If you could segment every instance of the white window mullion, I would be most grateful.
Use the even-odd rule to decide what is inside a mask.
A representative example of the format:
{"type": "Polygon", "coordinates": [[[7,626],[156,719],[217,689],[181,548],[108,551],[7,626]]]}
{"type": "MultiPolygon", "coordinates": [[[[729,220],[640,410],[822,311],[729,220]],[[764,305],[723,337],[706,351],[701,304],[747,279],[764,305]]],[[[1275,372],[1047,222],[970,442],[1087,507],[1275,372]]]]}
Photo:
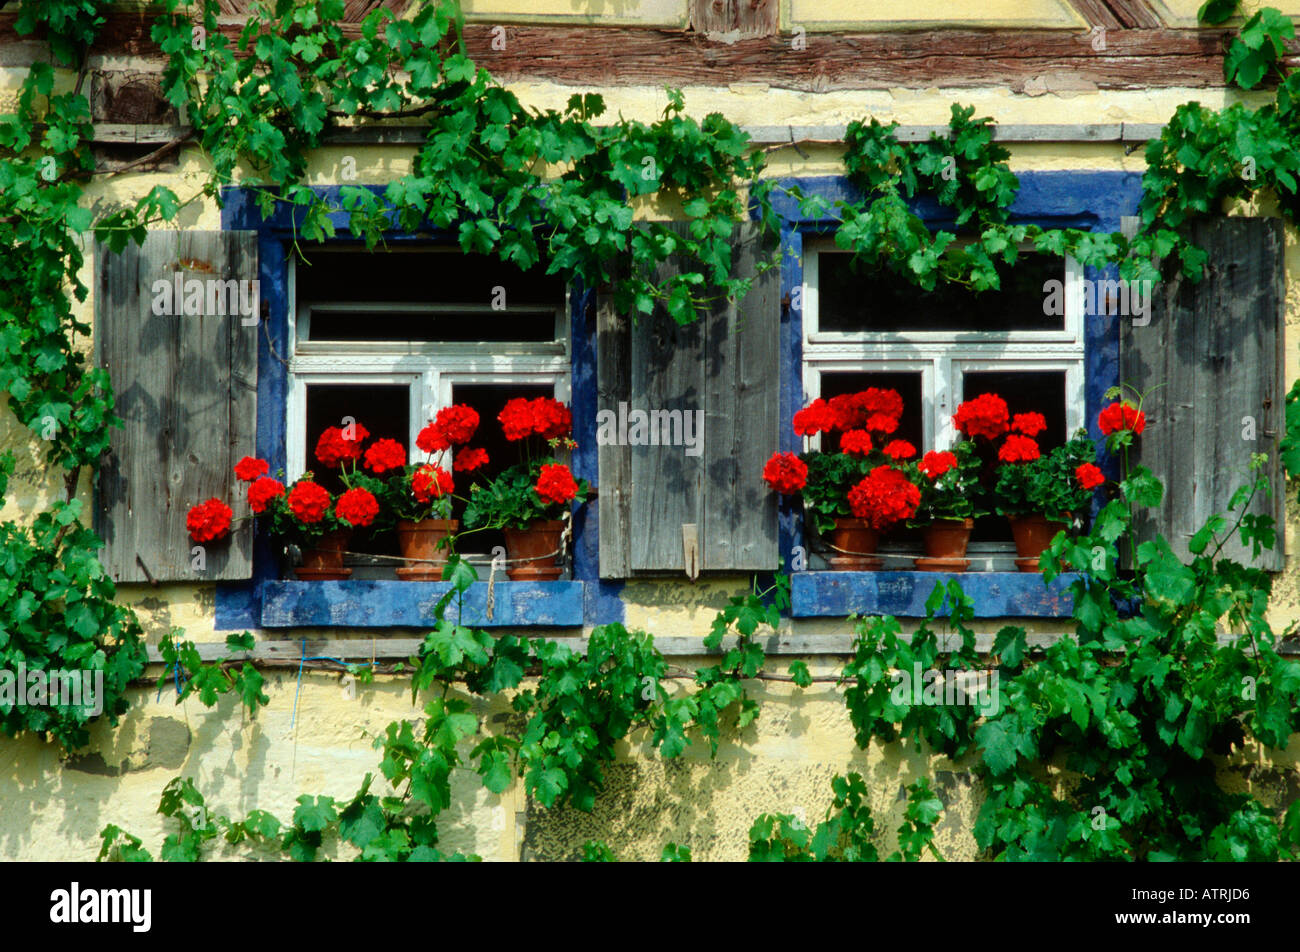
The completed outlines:
{"type": "Polygon", "coordinates": [[[940,448],[950,448],[956,441],[956,433],[952,425],[952,415],[956,409],[958,393],[953,376],[953,362],[950,356],[943,356],[935,359],[936,398],[934,411],[936,434],[930,445],[940,448]]]}

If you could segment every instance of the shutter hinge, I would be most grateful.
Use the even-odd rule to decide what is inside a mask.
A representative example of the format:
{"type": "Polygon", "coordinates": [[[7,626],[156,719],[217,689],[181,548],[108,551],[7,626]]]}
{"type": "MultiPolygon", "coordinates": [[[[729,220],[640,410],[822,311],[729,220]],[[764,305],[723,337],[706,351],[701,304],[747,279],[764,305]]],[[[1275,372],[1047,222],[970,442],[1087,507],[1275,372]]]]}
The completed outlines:
{"type": "Polygon", "coordinates": [[[136,561],[144,573],[150,585],[155,588],[159,587],[159,583],[157,579],[154,578],[138,553],[136,556],[136,561]]]}
{"type": "Polygon", "coordinates": [[[693,581],[699,576],[699,544],[698,524],[682,524],[682,533],[684,552],[684,565],[687,576],[693,581]]]}

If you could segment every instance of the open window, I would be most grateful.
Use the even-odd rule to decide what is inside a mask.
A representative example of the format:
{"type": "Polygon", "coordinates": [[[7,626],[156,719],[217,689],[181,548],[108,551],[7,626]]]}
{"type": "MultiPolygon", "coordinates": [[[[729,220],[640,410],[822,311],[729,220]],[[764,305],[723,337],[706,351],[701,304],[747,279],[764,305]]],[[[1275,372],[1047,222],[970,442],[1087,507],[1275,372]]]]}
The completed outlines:
{"type": "MultiPolygon", "coordinates": [[[[979,293],[947,284],[926,293],[900,277],[866,268],[828,241],[811,241],[806,245],[803,374],[804,401],[875,387],[897,389],[906,404],[898,435],[921,450],[949,448],[957,438],[951,419],[960,402],[988,391],[1004,397],[1012,413],[1034,410],[1044,413],[1049,426],[1039,442],[1045,450],[1062,444],[1085,420],[1083,311],[1085,303],[1081,267],[1071,259],[1023,250],[1016,264],[1005,269],[1000,290],[979,293]],[[1053,280],[1060,283],[1054,298],[1045,289],[1053,280]]],[[[979,519],[968,553],[973,571],[1014,571],[1014,552],[1005,518],[979,519]]],[[[920,553],[919,539],[900,529],[883,549],[901,555],[920,553]]]]}
{"type": "MultiPolygon", "coordinates": [[[[312,247],[292,260],[290,268],[291,319],[287,409],[287,476],[291,480],[310,470],[332,491],[338,491],[337,476],[317,466],[312,451],[323,428],[345,424],[350,416],[378,437],[392,437],[408,448],[410,463],[425,459],[414,443],[419,430],[443,407],[466,402],[480,412],[481,423],[473,445],[485,447],[491,461],[482,474],[490,476],[516,461],[515,447],[505,441],[495,417],[509,398],[547,395],[566,402],[570,399],[567,288],[541,266],[525,271],[453,248],[420,246],[375,252],[312,247]]],[[[392,532],[353,537],[353,578],[391,578],[397,547],[392,532]]],[[[462,553],[487,555],[501,540],[498,533],[482,532],[464,536],[462,553]]]]}

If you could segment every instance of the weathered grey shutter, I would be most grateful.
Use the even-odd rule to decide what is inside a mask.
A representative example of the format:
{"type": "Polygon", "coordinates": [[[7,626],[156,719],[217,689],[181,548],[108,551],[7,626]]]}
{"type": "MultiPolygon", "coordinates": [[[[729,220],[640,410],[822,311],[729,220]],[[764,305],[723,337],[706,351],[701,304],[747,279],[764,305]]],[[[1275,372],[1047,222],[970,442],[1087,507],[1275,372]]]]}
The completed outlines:
{"type": "Polygon", "coordinates": [[[204,544],[204,569],[197,570],[185,521],[190,507],[216,496],[232,506],[236,520],[249,514],[242,484],[233,476],[232,467],[242,456],[255,454],[258,322],[261,312],[256,232],[152,231],[141,246],[130,244],[119,254],[97,246],[94,296],[97,361],[109,371],[124,429],[113,429],[111,447],[98,475],[95,526],[108,545],[100,555],[109,574],[117,581],[245,579],[251,576],[252,520],[236,521],[227,539],[204,544]],[[185,313],[186,295],[166,301],[155,282],[165,282],[175,291],[178,275],[183,293],[187,282],[202,281],[203,297],[200,313],[185,313]],[[232,307],[227,280],[239,282],[232,307]],[[240,313],[244,300],[250,303],[251,316],[240,313]]]}
{"type": "MultiPolygon", "coordinates": [[[[609,412],[618,420],[621,402],[628,410],[703,410],[703,453],[689,457],[682,446],[606,444],[599,447],[600,575],[619,579],[636,573],[687,570],[682,526],[694,526],[698,571],[770,570],[779,566],[775,500],[760,477],[764,462],[777,449],[779,361],[780,269],[774,266],[757,277],[748,295],[738,303],[720,302],[707,314],[683,328],[661,310],[635,320],[616,313],[607,299],[600,302],[598,320],[599,419],[609,412]]],[[[733,275],[754,275],[760,263],[771,258],[772,248],[761,243],[757,225],[746,223],[739,228],[733,255],[733,275]]],[[[659,273],[663,279],[675,265],[670,260],[659,273]]]]}
{"type": "MultiPolygon", "coordinates": [[[[1283,348],[1285,287],[1283,229],[1279,219],[1231,217],[1196,223],[1191,239],[1208,253],[1206,274],[1199,284],[1166,273],[1166,280],[1154,289],[1149,325],[1139,327],[1130,317],[1121,317],[1121,381],[1150,392],[1144,402],[1148,428],[1136,441],[1136,460],[1149,467],[1166,487],[1161,508],[1139,511],[1139,538],[1163,532],[1175,552],[1187,559],[1189,539],[1214,512],[1225,513],[1235,489],[1252,479],[1247,469],[1252,453],[1268,453],[1273,499],[1258,498],[1249,511],[1274,517],[1278,531],[1277,547],[1254,564],[1272,571],[1283,569],[1284,489],[1277,446],[1283,427],[1283,348]]],[[[1234,534],[1220,554],[1249,564],[1249,552],[1234,534]]]]}

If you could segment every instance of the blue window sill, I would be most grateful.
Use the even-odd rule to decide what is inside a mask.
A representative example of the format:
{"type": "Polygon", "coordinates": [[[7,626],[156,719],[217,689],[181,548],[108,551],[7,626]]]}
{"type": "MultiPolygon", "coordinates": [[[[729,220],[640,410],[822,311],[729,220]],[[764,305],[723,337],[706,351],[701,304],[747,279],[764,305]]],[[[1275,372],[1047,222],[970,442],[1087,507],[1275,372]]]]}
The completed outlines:
{"type": "Polygon", "coordinates": [[[846,616],[851,613],[905,617],[926,617],[925,604],[937,585],[946,585],[949,580],[956,580],[974,603],[974,615],[981,618],[1014,617],[1064,618],[1071,616],[1073,606],[1068,587],[1079,575],[1072,573],[1063,574],[1047,586],[1040,574],[1012,572],[981,572],[957,573],[898,571],[860,572],[813,571],[793,573],[791,591],[792,617],[846,616]]]}
{"type": "MultiPolygon", "coordinates": [[[[400,627],[431,628],[435,623],[434,608],[450,587],[449,583],[381,580],[350,580],[346,581],[266,581],[262,590],[261,625],[265,628],[320,627],[377,628],[400,627]]],[[[487,582],[474,583],[464,595],[462,615],[454,598],[447,607],[446,619],[474,627],[580,627],[583,623],[584,583],[580,581],[528,582],[495,582],[493,617],[487,618],[487,582]]]]}

